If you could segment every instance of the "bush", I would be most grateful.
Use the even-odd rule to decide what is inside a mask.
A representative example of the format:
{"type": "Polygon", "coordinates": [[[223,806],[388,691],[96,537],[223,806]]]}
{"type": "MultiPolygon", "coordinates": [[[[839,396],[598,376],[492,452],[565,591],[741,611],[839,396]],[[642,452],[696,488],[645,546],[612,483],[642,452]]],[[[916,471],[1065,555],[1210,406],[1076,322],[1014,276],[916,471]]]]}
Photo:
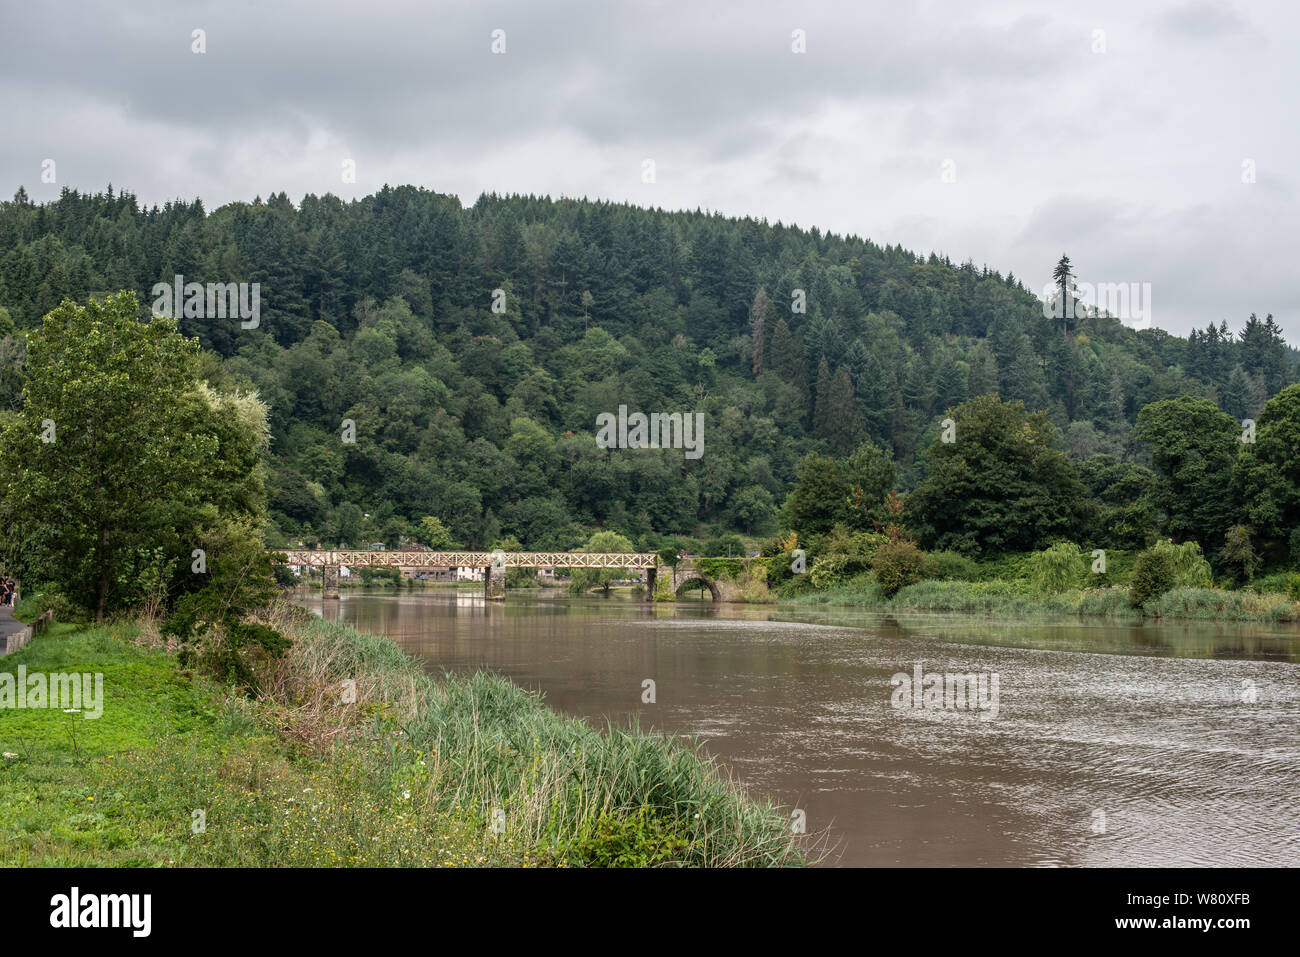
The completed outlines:
{"type": "Polygon", "coordinates": [[[1077,544],[1069,542],[1062,542],[1033,554],[1030,560],[1030,575],[1035,587],[1038,591],[1050,594],[1059,593],[1076,587],[1084,569],[1082,552],[1077,544]]]}
{"type": "Polygon", "coordinates": [[[75,624],[84,624],[90,620],[90,612],[57,591],[41,591],[26,597],[16,603],[13,614],[15,619],[30,624],[47,611],[52,611],[57,621],[75,624]]]}
{"type": "Polygon", "coordinates": [[[980,568],[975,561],[955,551],[945,550],[930,553],[929,558],[930,565],[928,577],[942,580],[975,581],[980,578],[980,568]]]}
{"type": "Polygon", "coordinates": [[[1131,604],[1129,588],[1116,585],[1107,585],[1085,590],[1080,598],[1078,609],[1080,615],[1115,617],[1135,617],[1135,611],[1131,604]]]}
{"type": "Polygon", "coordinates": [[[920,582],[923,578],[926,565],[926,555],[916,544],[906,541],[886,542],[878,548],[872,561],[872,567],[879,585],[886,597],[892,597],[903,587],[920,582]]]}
{"type": "Polygon", "coordinates": [[[1161,540],[1153,546],[1153,550],[1167,550],[1172,558],[1176,587],[1209,588],[1212,584],[1212,569],[1203,556],[1199,545],[1194,542],[1187,542],[1180,545],[1173,545],[1169,540],[1161,540]]]}
{"type": "Polygon", "coordinates": [[[614,815],[604,810],[589,829],[567,847],[562,859],[570,866],[605,867],[654,867],[673,863],[686,864],[690,840],[675,823],[643,806],[632,814],[614,815]]]}
{"type": "Polygon", "coordinates": [[[809,571],[809,580],[813,587],[820,590],[838,585],[850,578],[857,567],[858,563],[843,554],[836,553],[821,556],[814,561],[809,571]]]}
{"type": "Polygon", "coordinates": [[[1289,621],[1296,617],[1296,607],[1278,595],[1256,595],[1247,591],[1226,591],[1221,589],[1177,587],[1152,600],[1147,607],[1148,612],[1160,617],[1214,620],[1289,621]]]}
{"type": "Polygon", "coordinates": [[[1129,599],[1132,607],[1141,609],[1150,599],[1158,597],[1173,588],[1176,583],[1174,556],[1169,550],[1153,548],[1145,550],[1138,555],[1132,574],[1129,599]]]}
{"type": "Polygon", "coordinates": [[[1221,566],[1231,573],[1236,582],[1252,582],[1256,570],[1260,567],[1261,561],[1253,547],[1250,530],[1243,525],[1237,524],[1228,529],[1225,536],[1225,543],[1218,556],[1221,566]]]}

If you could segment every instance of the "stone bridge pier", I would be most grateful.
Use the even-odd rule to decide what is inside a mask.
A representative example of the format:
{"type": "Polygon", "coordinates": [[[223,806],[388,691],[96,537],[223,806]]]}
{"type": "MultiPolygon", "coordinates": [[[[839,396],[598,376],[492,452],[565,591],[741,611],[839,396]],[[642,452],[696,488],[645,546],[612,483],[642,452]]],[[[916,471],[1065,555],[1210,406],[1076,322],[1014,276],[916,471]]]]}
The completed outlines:
{"type": "Polygon", "coordinates": [[[484,567],[484,598],[489,601],[498,600],[504,600],[506,591],[505,580],[505,565],[497,566],[490,564],[484,567]]]}
{"type": "Polygon", "coordinates": [[[339,565],[322,565],[323,583],[322,594],[325,599],[339,599],[339,565]]]}

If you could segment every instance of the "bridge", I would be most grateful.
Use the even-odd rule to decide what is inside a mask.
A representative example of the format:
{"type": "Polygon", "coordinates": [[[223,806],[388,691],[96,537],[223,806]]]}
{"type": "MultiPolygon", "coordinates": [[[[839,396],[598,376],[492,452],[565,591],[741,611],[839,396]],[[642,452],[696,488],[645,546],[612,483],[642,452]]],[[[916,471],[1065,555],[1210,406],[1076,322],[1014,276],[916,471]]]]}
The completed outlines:
{"type": "MultiPolygon", "coordinates": [[[[275,551],[274,564],[322,569],[324,598],[338,598],[339,567],[396,567],[400,568],[441,567],[474,567],[484,569],[484,598],[490,600],[505,599],[505,568],[604,568],[644,570],[646,574],[647,598],[652,598],[655,591],[659,566],[658,554],[652,553],[536,552],[501,551],[371,550],[361,549],[323,550],[284,549],[275,551]]],[[[716,601],[719,595],[716,585],[697,571],[689,560],[683,560],[671,569],[671,585],[674,593],[686,582],[697,579],[704,583],[716,601]]]]}

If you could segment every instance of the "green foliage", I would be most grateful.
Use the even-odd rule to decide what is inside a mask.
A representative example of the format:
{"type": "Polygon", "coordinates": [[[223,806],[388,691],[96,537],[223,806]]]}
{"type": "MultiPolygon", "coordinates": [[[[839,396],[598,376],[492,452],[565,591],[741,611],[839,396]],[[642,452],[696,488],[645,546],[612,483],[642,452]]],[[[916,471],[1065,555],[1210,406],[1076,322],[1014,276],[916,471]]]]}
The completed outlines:
{"type": "Polygon", "coordinates": [[[421,518],[414,534],[420,543],[435,551],[456,549],[458,547],[449,531],[437,516],[426,515],[421,518]]]}
{"type": "Polygon", "coordinates": [[[1160,540],[1155,546],[1140,553],[1135,561],[1131,577],[1130,598],[1133,607],[1142,608],[1149,601],[1176,587],[1187,588],[1210,588],[1212,575],[1210,567],[1203,557],[1199,547],[1194,541],[1175,545],[1167,540],[1160,540]]]}
{"type": "Polygon", "coordinates": [[[1225,542],[1218,555],[1221,566],[1226,569],[1237,582],[1250,582],[1261,564],[1261,560],[1255,551],[1252,543],[1250,530],[1242,525],[1238,524],[1229,527],[1225,535],[1225,542]]]}
{"type": "Polygon", "coordinates": [[[837,525],[860,531],[870,530],[885,519],[884,500],[892,489],[895,475],[892,457],[867,441],[845,460],[813,454],[800,461],[797,478],[783,511],[782,526],[807,539],[828,533],[837,525]]]}
{"type": "Polygon", "coordinates": [[[957,407],[950,415],[955,422],[955,442],[944,442],[940,435],[928,451],[929,475],[906,499],[906,518],[924,546],[983,554],[1011,550],[1032,550],[1057,537],[1073,534],[1082,525],[1083,489],[1065,454],[1054,447],[1056,432],[1045,413],[1029,414],[1020,402],[1006,403],[991,395],[979,397],[957,407]]]}
{"type": "Polygon", "coordinates": [[[1176,545],[1166,539],[1155,543],[1154,549],[1160,551],[1168,551],[1172,557],[1176,584],[1180,587],[1210,587],[1212,583],[1212,570],[1210,564],[1205,560],[1200,547],[1195,541],[1189,541],[1176,545]]]}
{"type": "Polygon", "coordinates": [[[885,596],[892,597],[903,587],[922,581],[926,568],[925,554],[914,544],[908,541],[885,542],[876,551],[871,563],[876,578],[885,596]]]}
{"type": "Polygon", "coordinates": [[[570,866],[599,867],[652,867],[684,862],[689,840],[679,827],[664,819],[650,808],[642,807],[632,812],[612,813],[604,811],[564,850],[563,861],[570,866]]]}
{"type": "Polygon", "coordinates": [[[1292,621],[1299,617],[1296,605],[1279,595],[1259,595],[1246,591],[1232,591],[1211,588],[1177,587],[1152,598],[1145,606],[1148,612],[1156,617],[1210,620],[1281,621],[1292,621]]]}
{"type": "Polygon", "coordinates": [[[1088,568],[1079,545],[1069,542],[1061,542],[1034,554],[1030,560],[1031,578],[1036,589],[1042,593],[1054,594],[1076,588],[1088,568]]]}
{"type": "Polygon", "coordinates": [[[162,628],[163,633],[181,641],[181,661],[255,694],[260,690],[268,664],[288,650],[287,640],[273,629],[249,618],[273,600],[278,593],[271,567],[271,558],[250,522],[216,521],[201,531],[201,541],[207,556],[207,574],[193,574],[197,586],[179,597],[162,628]]]}
{"type": "Polygon", "coordinates": [[[743,539],[733,533],[706,540],[701,554],[706,557],[744,558],[747,554],[748,550],[743,539]]]}
{"type": "Polygon", "coordinates": [[[1247,523],[1256,529],[1268,548],[1280,556],[1289,556],[1293,562],[1299,560],[1296,545],[1300,543],[1300,386],[1289,386],[1267,401],[1256,423],[1255,442],[1241,444],[1233,475],[1234,492],[1244,503],[1243,513],[1247,523]]]}
{"type": "MultiPolygon", "coordinates": [[[[607,568],[576,568],[572,570],[569,588],[570,593],[577,595],[585,594],[595,588],[599,588],[607,595],[613,582],[626,576],[626,570],[607,568]]],[[[620,552],[632,552],[636,549],[625,536],[613,531],[594,532],[580,550],[586,552],[609,553],[620,552]]]]}
{"type": "Polygon", "coordinates": [[[132,567],[136,555],[162,545],[170,554],[180,553],[187,513],[211,493],[205,467],[215,461],[220,446],[196,382],[198,345],[180,338],[171,319],[139,322],[134,294],[122,294],[82,307],[68,300],[47,315],[41,328],[29,335],[24,410],[0,433],[0,520],[3,548],[24,578],[57,583],[72,601],[104,613],[137,597],[123,587],[122,569],[132,567]]]}
{"type": "Polygon", "coordinates": [[[53,612],[55,620],[64,623],[83,624],[89,620],[89,612],[56,591],[41,590],[25,596],[14,605],[13,615],[17,620],[27,623],[32,623],[47,611],[53,612]]]}
{"type": "Polygon", "coordinates": [[[978,564],[966,556],[952,550],[941,550],[929,553],[929,577],[944,580],[975,581],[979,579],[981,574],[978,564]]]}
{"type": "Polygon", "coordinates": [[[823,534],[844,519],[848,500],[848,486],[835,459],[811,453],[800,462],[796,481],[785,506],[782,524],[783,528],[793,530],[803,537],[823,534]]]}
{"type": "Polygon", "coordinates": [[[832,553],[815,558],[807,573],[812,586],[818,589],[826,589],[839,584],[856,573],[860,573],[860,564],[849,556],[839,553],[832,553]]]}
{"type": "Polygon", "coordinates": [[[219,519],[260,524],[265,506],[263,458],[268,440],[265,406],[252,394],[218,392],[199,381],[198,344],[177,334],[175,320],[157,318],[141,323],[134,294],[125,293],[80,306],[68,300],[47,315],[40,330],[30,333],[24,409],[0,434],[0,520],[3,550],[25,578],[53,583],[72,602],[95,610],[98,615],[136,606],[155,612],[169,595],[192,588],[191,555],[219,519]]]}
{"type": "MultiPolygon", "coordinates": [[[[710,529],[769,535],[778,519],[808,542],[840,522],[861,531],[875,527],[882,490],[964,484],[940,458],[974,450],[933,445],[948,406],[991,394],[1052,416],[1079,455],[1121,455],[1137,408],[1177,395],[1216,395],[1235,422],[1296,377],[1275,322],[1250,318],[1239,338],[1223,327],[1182,339],[1133,331],[1109,316],[1079,316],[1064,330],[1023,283],[998,273],[843,236],[690,212],[670,213],[607,203],[487,194],[472,206],[418,187],[389,187],[351,203],[309,194],[296,206],[283,194],[210,212],[195,200],[146,209],[131,194],[66,191],[52,203],[0,202],[0,287],[11,323],[0,323],[0,409],[20,409],[27,336],[66,297],[83,302],[93,290],[133,286],[147,307],[151,284],[183,270],[191,279],[262,282],[269,291],[258,328],[190,316],[176,324],[205,348],[197,376],[222,395],[255,389],[266,403],[274,457],[267,478],[274,541],[329,546],[419,538],[424,516],[436,517],[452,541],[477,549],[506,534],[530,549],[572,549],[596,528],[615,528],[632,539],[710,529]],[[704,414],[709,444],[703,460],[687,460],[680,449],[604,450],[594,446],[595,416],[614,411],[631,395],[642,408],[704,414]],[[836,461],[838,475],[804,477],[820,485],[813,496],[789,496],[809,453],[836,461]],[[484,288],[507,291],[504,314],[483,309],[484,288]],[[794,287],[807,291],[807,311],[793,313],[784,304],[794,287]],[[358,425],[355,444],[337,441],[345,417],[358,425]]],[[[1051,465],[1046,443],[1010,440],[1004,450],[1020,455],[971,460],[974,508],[969,524],[942,513],[921,536],[925,546],[985,554],[1042,547],[1063,536],[1093,547],[1144,548],[1164,505],[1140,491],[1145,469],[1127,460],[1080,496],[1049,468],[1036,483],[1023,458],[1051,465]]],[[[1233,521],[1251,525],[1269,565],[1283,559],[1286,543],[1264,514],[1287,515],[1285,428],[1270,451],[1266,414],[1260,417],[1260,515],[1231,515],[1215,528],[1166,531],[1216,549],[1233,521]]],[[[132,573],[109,582],[113,607],[145,601],[147,584],[132,573]]],[[[209,496],[239,500],[242,456],[231,449],[218,456],[231,470],[209,496]]],[[[219,416],[195,438],[243,434],[235,416],[219,416]]],[[[122,546],[112,565],[160,544],[144,533],[122,546]]],[[[186,551],[166,546],[175,577],[186,573],[186,551]]]]}
{"type": "Polygon", "coordinates": [[[1206,552],[1220,543],[1237,510],[1233,488],[1233,466],[1240,445],[1240,425],[1207,400],[1185,396],[1148,405],[1138,415],[1132,437],[1149,445],[1157,478],[1149,490],[1149,500],[1161,516],[1160,527],[1169,537],[1195,539],[1206,552]]]}

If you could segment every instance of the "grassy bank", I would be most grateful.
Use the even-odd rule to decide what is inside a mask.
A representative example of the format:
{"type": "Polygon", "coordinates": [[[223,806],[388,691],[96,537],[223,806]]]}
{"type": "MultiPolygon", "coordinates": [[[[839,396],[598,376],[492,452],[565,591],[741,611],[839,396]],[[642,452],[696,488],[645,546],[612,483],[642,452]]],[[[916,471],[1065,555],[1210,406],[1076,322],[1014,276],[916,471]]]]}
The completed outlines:
{"type": "Polygon", "coordinates": [[[1097,588],[1067,590],[1053,594],[1038,592],[1027,582],[989,581],[926,580],[900,589],[892,598],[886,598],[877,582],[868,574],[849,582],[819,591],[807,591],[782,600],[785,604],[818,605],[974,614],[1008,617],[1041,616],[1078,616],[1138,620],[1144,617],[1184,619],[1282,622],[1300,620],[1300,605],[1283,594],[1203,588],[1177,588],[1145,603],[1140,611],[1130,606],[1128,587],[1116,585],[1097,588]]]}
{"type": "Polygon", "coordinates": [[[700,755],[657,736],[614,730],[602,733],[559,714],[505,679],[484,675],[436,680],[390,642],[320,621],[291,616],[276,622],[294,638],[293,648],[264,678],[262,694],[255,701],[179,668],[175,654],[149,642],[149,630],[133,624],[86,628],[59,624],[20,652],[0,660],[0,672],[98,672],[104,675],[105,712],[97,721],[55,710],[0,709],[0,862],[9,865],[447,866],[762,865],[798,863],[786,815],[749,801],[700,755]]]}

